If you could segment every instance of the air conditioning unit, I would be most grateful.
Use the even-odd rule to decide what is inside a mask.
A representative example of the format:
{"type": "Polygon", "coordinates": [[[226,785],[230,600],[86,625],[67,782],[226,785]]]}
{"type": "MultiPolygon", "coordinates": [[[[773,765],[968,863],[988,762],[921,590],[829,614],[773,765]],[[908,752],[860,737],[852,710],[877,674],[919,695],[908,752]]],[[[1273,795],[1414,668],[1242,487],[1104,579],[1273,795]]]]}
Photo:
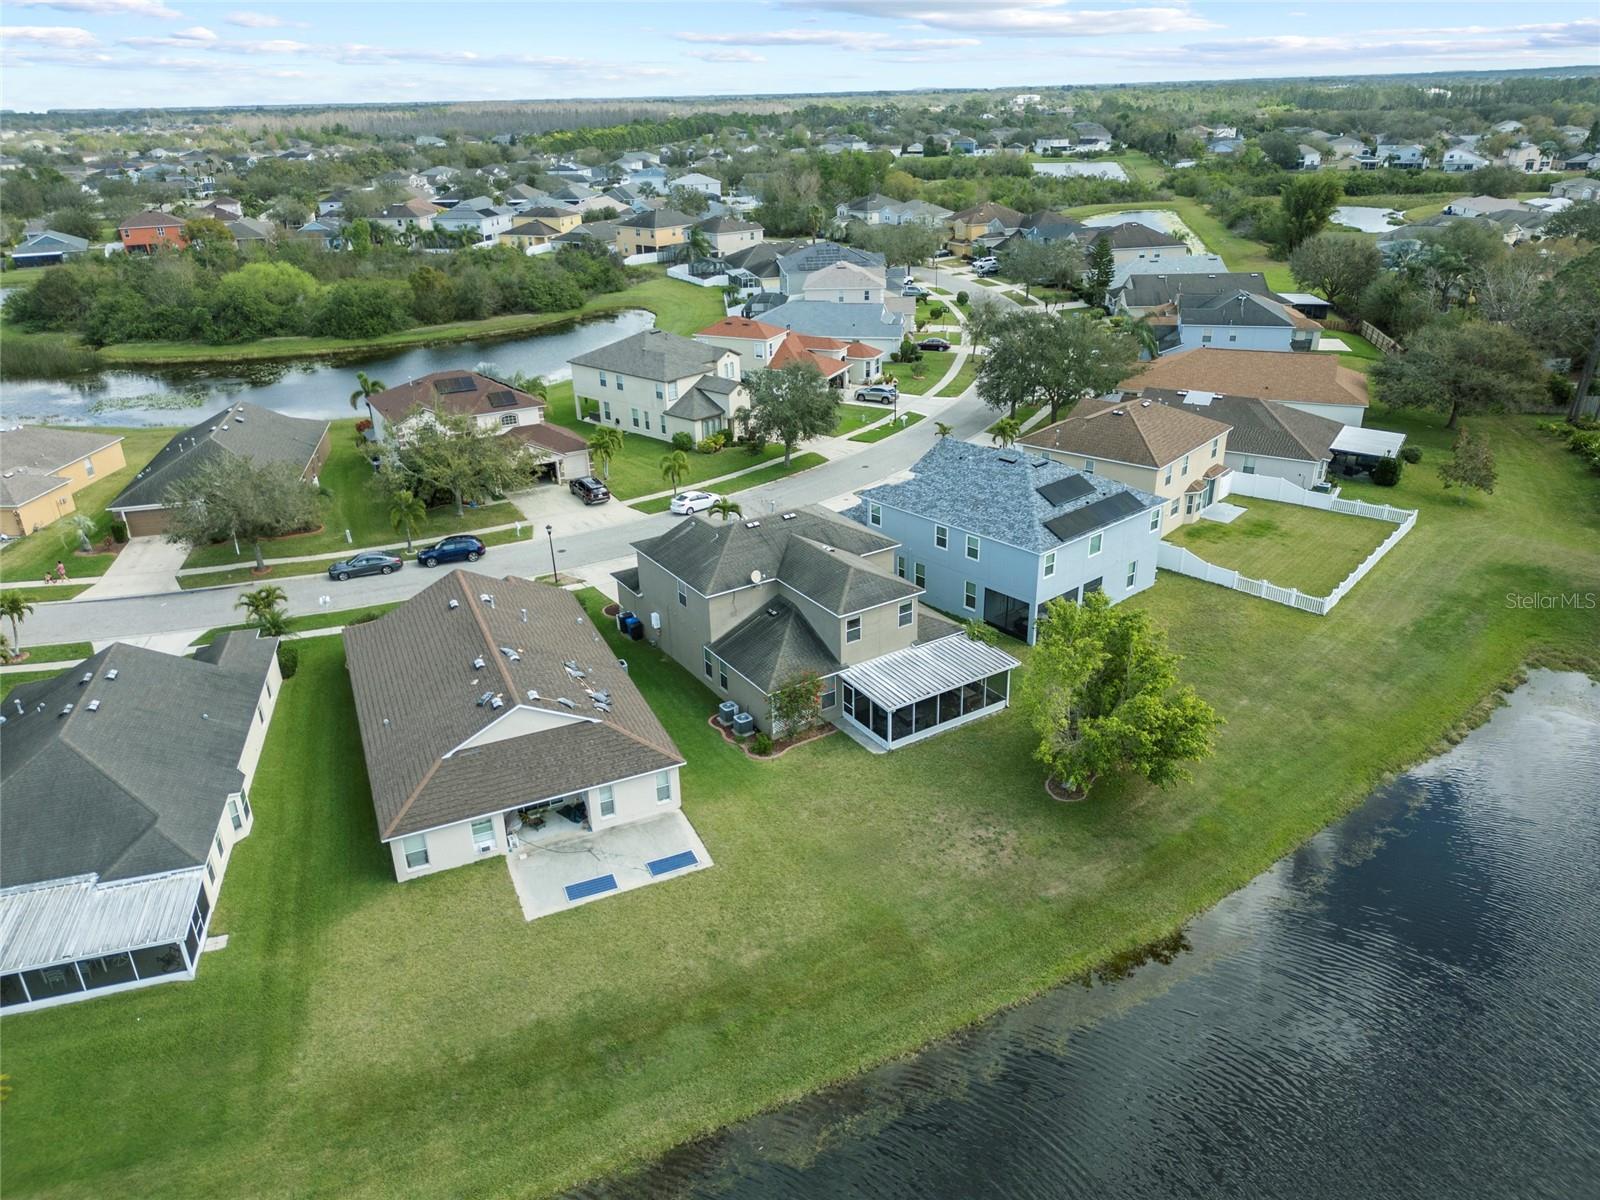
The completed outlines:
{"type": "Polygon", "coordinates": [[[719,704],[716,719],[717,724],[726,727],[731,726],[738,713],[738,704],[733,701],[724,701],[719,704]]]}
{"type": "Polygon", "coordinates": [[[734,717],[733,726],[734,735],[738,738],[748,738],[755,732],[754,718],[748,713],[739,713],[734,717]]]}

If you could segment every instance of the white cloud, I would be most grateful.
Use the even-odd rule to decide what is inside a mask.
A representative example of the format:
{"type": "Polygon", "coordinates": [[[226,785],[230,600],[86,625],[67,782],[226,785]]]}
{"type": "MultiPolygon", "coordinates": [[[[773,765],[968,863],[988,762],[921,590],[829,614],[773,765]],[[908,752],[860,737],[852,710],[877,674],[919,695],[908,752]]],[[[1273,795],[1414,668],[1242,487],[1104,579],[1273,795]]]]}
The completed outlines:
{"type": "Polygon", "coordinates": [[[290,21],[277,15],[248,11],[236,11],[229,14],[225,19],[227,23],[246,28],[261,29],[290,27],[307,28],[308,22],[290,21]]]}
{"type": "Polygon", "coordinates": [[[128,15],[168,19],[180,17],[182,13],[154,0],[7,0],[11,7],[24,8],[47,8],[59,11],[109,16],[128,15]]]}
{"type": "Polygon", "coordinates": [[[929,28],[980,33],[995,37],[1093,37],[1120,34],[1153,34],[1201,31],[1223,27],[1218,23],[1194,14],[1186,4],[1094,10],[1069,7],[1068,0],[998,0],[993,4],[931,6],[924,0],[788,0],[788,7],[846,13],[868,17],[902,19],[929,28]]]}
{"type": "Polygon", "coordinates": [[[690,50],[686,52],[689,56],[709,62],[728,63],[763,63],[767,61],[766,57],[747,49],[729,48],[731,49],[697,50],[690,50]]]}
{"type": "Polygon", "coordinates": [[[716,33],[684,32],[673,35],[679,40],[694,43],[746,46],[787,46],[824,45],[838,48],[872,51],[918,51],[970,47],[982,44],[978,38],[907,38],[873,32],[818,29],[785,29],[736,33],[716,33]]]}
{"type": "Polygon", "coordinates": [[[11,44],[24,43],[29,46],[47,47],[54,49],[84,49],[98,45],[98,39],[86,29],[68,26],[0,26],[0,42],[11,44]]]}

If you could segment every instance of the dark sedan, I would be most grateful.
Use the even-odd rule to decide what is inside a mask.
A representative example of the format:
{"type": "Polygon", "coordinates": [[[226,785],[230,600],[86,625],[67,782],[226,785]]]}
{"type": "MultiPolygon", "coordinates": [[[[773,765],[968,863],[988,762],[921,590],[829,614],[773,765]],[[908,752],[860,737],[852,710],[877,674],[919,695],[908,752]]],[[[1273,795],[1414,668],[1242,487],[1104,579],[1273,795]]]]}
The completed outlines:
{"type": "Polygon", "coordinates": [[[379,552],[364,552],[344,561],[337,562],[330,566],[328,573],[331,578],[342,581],[358,576],[377,574],[388,575],[404,566],[403,560],[395,555],[379,552]]]}
{"type": "Polygon", "coordinates": [[[487,548],[479,538],[468,535],[459,535],[446,538],[435,544],[418,549],[417,558],[421,565],[431,567],[443,562],[475,562],[486,553],[487,548]]]}
{"type": "Polygon", "coordinates": [[[919,349],[925,351],[947,351],[951,349],[952,343],[947,339],[940,337],[927,337],[916,343],[919,349]]]}

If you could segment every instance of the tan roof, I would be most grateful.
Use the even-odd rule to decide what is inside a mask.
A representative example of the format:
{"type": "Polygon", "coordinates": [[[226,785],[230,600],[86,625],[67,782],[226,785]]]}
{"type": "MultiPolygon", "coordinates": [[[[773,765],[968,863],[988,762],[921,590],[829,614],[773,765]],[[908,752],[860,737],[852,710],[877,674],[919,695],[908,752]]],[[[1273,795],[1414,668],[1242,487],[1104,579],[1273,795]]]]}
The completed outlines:
{"type": "Polygon", "coordinates": [[[500,579],[458,569],[379,619],[347,627],[343,637],[380,839],[387,840],[682,764],[684,760],[660,722],[575,600],[561,589],[518,577],[500,579]],[[463,744],[520,707],[542,715],[536,728],[464,748],[463,744]],[[608,711],[596,707],[596,693],[609,694],[608,711]],[[479,702],[486,694],[501,700],[502,708],[479,702]]]}
{"type": "Polygon", "coordinates": [[[544,421],[529,424],[520,424],[507,430],[505,435],[559,453],[572,453],[588,449],[587,441],[572,430],[544,421]]]}
{"type": "Polygon", "coordinates": [[[457,370],[436,372],[386,390],[368,398],[368,404],[387,420],[400,422],[418,407],[431,412],[443,411],[471,414],[495,413],[531,409],[543,409],[544,403],[538,398],[478,372],[457,370]]]}
{"type": "Polygon", "coordinates": [[[1162,467],[1229,431],[1229,425],[1188,411],[1158,404],[1126,403],[1120,397],[1109,400],[1085,400],[1069,417],[1019,438],[1023,444],[1092,458],[1150,467],[1162,467]]]}
{"type": "Polygon", "coordinates": [[[1336,355],[1312,352],[1283,352],[1204,348],[1159,358],[1139,374],[1123,382],[1122,388],[1132,390],[1144,387],[1199,390],[1269,399],[1364,407],[1369,404],[1366,376],[1341,365],[1336,355]]]}

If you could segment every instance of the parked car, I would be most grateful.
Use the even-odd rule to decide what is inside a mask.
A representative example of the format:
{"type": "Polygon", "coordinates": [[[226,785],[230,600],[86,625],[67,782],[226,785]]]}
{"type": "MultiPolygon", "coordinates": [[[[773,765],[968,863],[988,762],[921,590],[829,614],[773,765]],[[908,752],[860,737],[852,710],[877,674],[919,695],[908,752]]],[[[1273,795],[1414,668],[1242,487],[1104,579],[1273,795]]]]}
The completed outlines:
{"type": "Polygon", "coordinates": [[[868,402],[888,404],[893,404],[898,396],[898,384],[888,384],[870,385],[856,390],[853,399],[857,402],[868,402]]]}
{"type": "Polygon", "coordinates": [[[922,339],[916,344],[919,349],[925,351],[949,351],[953,344],[945,338],[933,336],[922,339]]]}
{"type": "Polygon", "coordinates": [[[348,559],[334,563],[327,569],[330,578],[342,581],[358,576],[377,574],[388,575],[405,565],[400,557],[382,552],[363,552],[348,559]]]}
{"type": "Polygon", "coordinates": [[[598,479],[591,476],[574,478],[569,483],[569,490],[587,505],[606,503],[611,497],[608,488],[598,479]]]}
{"type": "Polygon", "coordinates": [[[670,510],[673,514],[686,515],[708,510],[720,499],[719,495],[702,491],[688,491],[674,496],[670,505],[670,510]]]}
{"type": "Polygon", "coordinates": [[[477,537],[469,535],[454,535],[417,551],[417,558],[420,564],[426,567],[433,567],[439,563],[460,561],[475,562],[487,552],[487,546],[477,537]]]}
{"type": "Polygon", "coordinates": [[[991,259],[986,261],[981,265],[975,264],[973,270],[974,275],[981,278],[996,275],[1000,269],[999,263],[991,259]]]}
{"type": "Polygon", "coordinates": [[[902,295],[906,297],[925,297],[931,295],[930,289],[914,281],[909,280],[903,285],[902,295]]]}
{"type": "Polygon", "coordinates": [[[971,262],[972,269],[976,272],[981,273],[998,269],[999,265],[998,259],[992,255],[974,258],[971,262]]]}

